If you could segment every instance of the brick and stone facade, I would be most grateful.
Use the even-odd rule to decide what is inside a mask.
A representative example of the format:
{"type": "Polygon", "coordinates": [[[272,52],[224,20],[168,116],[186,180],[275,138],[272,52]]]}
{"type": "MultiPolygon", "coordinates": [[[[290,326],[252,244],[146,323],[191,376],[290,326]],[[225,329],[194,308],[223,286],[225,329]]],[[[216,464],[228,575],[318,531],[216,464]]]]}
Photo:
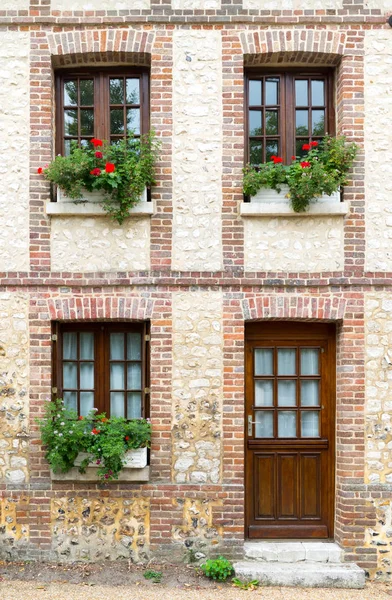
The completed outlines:
{"type": "Polygon", "coordinates": [[[392,395],[392,269],[391,148],[388,123],[391,115],[392,87],[390,80],[392,30],[386,22],[392,10],[391,0],[309,0],[306,10],[298,0],[110,0],[103,5],[95,0],[7,0],[0,6],[0,149],[0,493],[0,551],[3,558],[98,560],[126,557],[136,561],[167,554],[180,560],[192,553],[241,555],[244,536],[244,329],[246,321],[283,320],[334,322],[337,326],[336,474],[335,537],[349,559],[364,567],[374,578],[390,578],[392,571],[392,395]],[[52,482],[35,421],[51,394],[51,323],[55,320],[113,320],[148,320],[151,324],[151,416],[153,428],[150,482],[145,484],[115,483],[52,482]],[[156,187],[152,191],[156,213],[129,219],[120,227],[105,217],[48,217],[44,209],[51,192],[36,170],[54,157],[54,71],[65,66],[145,65],[151,69],[150,121],[162,143],[156,187]],[[243,218],[240,214],[244,152],[244,67],[275,64],[332,66],[336,71],[336,129],[359,144],[360,151],[344,195],[350,212],[345,216],[243,218]]]}

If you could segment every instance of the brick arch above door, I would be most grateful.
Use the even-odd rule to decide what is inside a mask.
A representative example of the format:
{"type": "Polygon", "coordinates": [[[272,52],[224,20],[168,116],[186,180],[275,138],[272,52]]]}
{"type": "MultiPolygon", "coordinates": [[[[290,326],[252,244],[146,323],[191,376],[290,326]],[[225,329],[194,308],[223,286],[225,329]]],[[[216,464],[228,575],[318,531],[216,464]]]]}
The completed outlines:
{"type": "Polygon", "coordinates": [[[324,297],[304,296],[299,295],[273,296],[255,296],[251,298],[244,298],[242,301],[242,309],[244,320],[253,320],[276,319],[286,320],[291,319],[338,321],[344,318],[347,302],[346,298],[330,295],[324,297]]]}

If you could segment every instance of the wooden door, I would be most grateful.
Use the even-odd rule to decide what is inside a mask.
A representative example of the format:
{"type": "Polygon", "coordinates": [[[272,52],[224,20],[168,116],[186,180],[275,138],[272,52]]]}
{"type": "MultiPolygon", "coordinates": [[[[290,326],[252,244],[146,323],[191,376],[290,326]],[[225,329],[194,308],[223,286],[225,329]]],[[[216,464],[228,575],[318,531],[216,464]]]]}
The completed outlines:
{"type": "Polygon", "coordinates": [[[334,496],[335,361],[335,330],[333,325],[273,322],[252,324],[246,327],[246,466],[247,538],[333,538],[334,496]]]}

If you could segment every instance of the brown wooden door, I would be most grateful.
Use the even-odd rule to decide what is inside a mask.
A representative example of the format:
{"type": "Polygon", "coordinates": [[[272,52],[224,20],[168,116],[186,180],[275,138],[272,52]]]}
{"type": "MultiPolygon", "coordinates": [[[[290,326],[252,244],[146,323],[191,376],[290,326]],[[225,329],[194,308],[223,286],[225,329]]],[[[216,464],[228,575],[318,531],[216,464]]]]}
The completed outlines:
{"type": "Polygon", "coordinates": [[[247,536],[253,538],[333,538],[334,477],[335,378],[335,330],[333,325],[275,322],[250,324],[246,330],[246,466],[247,536]]]}

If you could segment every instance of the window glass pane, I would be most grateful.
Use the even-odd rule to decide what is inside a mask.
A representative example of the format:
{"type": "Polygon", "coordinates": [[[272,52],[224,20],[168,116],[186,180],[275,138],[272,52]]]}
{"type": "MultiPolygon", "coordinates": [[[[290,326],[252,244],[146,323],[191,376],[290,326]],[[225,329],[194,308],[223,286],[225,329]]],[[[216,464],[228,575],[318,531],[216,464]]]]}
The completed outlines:
{"type": "Polygon", "coordinates": [[[273,406],[273,380],[255,380],[255,406],[261,407],[266,406],[273,406]]]}
{"type": "Polygon", "coordinates": [[[78,103],[78,94],[77,81],[65,81],[64,84],[64,106],[76,106],[78,103]]]}
{"type": "Polygon", "coordinates": [[[87,332],[80,332],[80,360],[90,360],[94,359],[94,334],[87,332]]]}
{"type": "Polygon", "coordinates": [[[118,417],[124,417],[124,392],[110,392],[110,412],[111,416],[118,417]]]}
{"type": "Polygon", "coordinates": [[[64,333],[63,338],[63,359],[67,360],[72,359],[77,360],[77,333],[64,333]]]}
{"type": "Polygon", "coordinates": [[[296,411],[278,411],[278,437],[281,438],[287,437],[290,438],[296,437],[296,411]]]}
{"type": "Polygon", "coordinates": [[[276,135],[279,133],[278,130],[278,112],[276,111],[266,111],[266,134],[269,135],[276,135]]]}
{"type": "Polygon", "coordinates": [[[77,362],[63,362],[63,389],[77,389],[77,362]]]}
{"type": "Polygon", "coordinates": [[[260,81],[254,80],[250,80],[249,83],[249,105],[261,106],[262,102],[262,82],[260,81]]]}
{"type": "Polygon", "coordinates": [[[300,351],[301,375],[319,375],[319,349],[315,348],[302,348],[300,351]]]}
{"type": "Polygon", "coordinates": [[[302,437],[320,437],[319,426],[319,411],[301,411],[301,433],[302,437]]]}
{"type": "Polygon", "coordinates": [[[324,110],[312,110],[312,135],[315,136],[323,136],[325,133],[325,125],[324,110]]]}
{"type": "Polygon", "coordinates": [[[63,395],[63,399],[65,407],[71,410],[73,410],[77,411],[77,392],[64,392],[63,395]]]}
{"type": "Polygon", "coordinates": [[[319,380],[301,380],[301,406],[319,406],[319,380]]]}
{"type": "Polygon", "coordinates": [[[139,78],[126,78],[126,100],[127,104],[139,104],[140,102],[139,82],[139,78]]]}
{"type": "Polygon", "coordinates": [[[110,112],[110,125],[111,129],[110,130],[111,134],[124,134],[124,114],[122,109],[112,109],[110,112]]]}
{"type": "Polygon", "coordinates": [[[296,406],[296,381],[290,380],[284,381],[286,380],[278,380],[278,406],[296,406]]]}
{"type": "Polygon", "coordinates": [[[257,411],[255,414],[255,437],[260,438],[269,438],[273,437],[273,411],[257,411]]]}
{"type": "Polygon", "coordinates": [[[141,333],[127,333],[127,360],[141,360],[141,333]]]}
{"type": "Polygon", "coordinates": [[[261,349],[259,348],[254,350],[255,370],[255,375],[259,376],[264,375],[273,375],[273,349],[261,349]]]}
{"type": "Polygon", "coordinates": [[[140,135],[140,111],[139,107],[134,109],[127,109],[127,130],[128,132],[132,131],[135,135],[140,135]]]}
{"type": "Polygon", "coordinates": [[[266,100],[265,105],[278,105],[278,90],[279,78],[267,78],[265,82],[265,86],[266,100]]]}
{"type": "Polygon", "coordinates": [[[266,162],[268,162],[271,160],[271,156],[274,155],[279,155],[279,145],[277,140],[268,140],[266,143],[266,162]]]}
{"type": "Polygon", "coordinates": [[[309,133],[308,120],[308,110],[296,110],[296,134],[297,136],[302,135],[308,135],[309,133]]]}
{"type": "Polygon", "coordinates": [[[324,98],[324,81],[316,80],[312,80],[311,82],[312,104],[314,106],[324,106],[325,101],[324,98]]]}
{"type": "Polygon", "coordinates": [[[141,393],[135,392],[127,392],[127,419],[136,418],[141,418],[142,414],[141,405],[141,393]]]}
{"type": "Polygon", "coordinates": [[[81,115],[81,135],[93,135],[94,133],[94,111],[91,109],[82,109],[80,113],[81,115]]]}
{"type": "Polygon", "coordinates": [[[94,392],[90,391],[91,392],[81,392],[80,395],[80,413],[82,416],[86,416],[94,407],[94,392]]]}
{"type": "Polygon", "coordinates": [[[124,360],[124,333],[110,333],[110,360],[124,360]]]}
{"type": "Polygon", "coordinates": [[[295,102],[296,106],[308,106],[309,103],[308,98],[308,80],[295,80],[295,102]]]}
{"type": "Polygon", "coordinates": [[[80,104],[83,106],[90,106],[94,105],[94,80],[80,80],[80,104]]]}
{"type": "Polygon", "coordinates": [[[77,110],[64,110],[64,129],[65,135],[74,136],[78,136],[78,127],[77,110]]]}
{"type": "Polygon", "coordinates": [[[262,135],[262,111],[256,110],[250,110],[249,113],[249,123],[250,135],[253,136],[258,136],[262,135]]]}
{"type": "Polygon", "coordinates": [[[127,389],[141,389],[141,363],[129,363],[127,366],[127,389]]]}
{"type": "Polygon", "coordinates": [[[296,155],[299,157],[303,157],[307,155],[307,151],[302,149],[302,145],[310,143],[308,139],[299,139],[301,140],[296,140],[296,155]]]}
{"type": "Polygon", "coordinates": [[[296,349],[284,349],[280,348],[278,351],[278,375],[296,375],[296,349]]]}
{"type": "Polygon", "coordinates": [[[110,389],[125,389],[124,380],[124,363],[111,363],[110,368],[110,389]]]}
{"type": "Polygon", "coordinates": [[[71,140],[64,140],[64,148],[65,156],[69,156],[71,153],[71,140]]]}
{"type": "Polygon", "coordinates": [[[90,362],[85,363],[80,363],[80,389],[94,389],[94,363],[90,362]]]}
{"type": "Polygon", "coordinates": [[[110,79],[109,87],[110,89],[109,93],[110,97],[110,104],[124,104],[124,82],[122,78],[110,79]]]}
{"type": "Polygon", "coordinates": [[[262,154],[262,142],[258,140],[250,140],[250,162],[252,165],[256,165],[261,164],[263,159],[262,154]]]}
{"type": "Polygon", "coordinates": [[[90,141],[89,139],[81,139],[80,142],[80,146],[83,147],[89,147],[91,142],[90,141]]]}

